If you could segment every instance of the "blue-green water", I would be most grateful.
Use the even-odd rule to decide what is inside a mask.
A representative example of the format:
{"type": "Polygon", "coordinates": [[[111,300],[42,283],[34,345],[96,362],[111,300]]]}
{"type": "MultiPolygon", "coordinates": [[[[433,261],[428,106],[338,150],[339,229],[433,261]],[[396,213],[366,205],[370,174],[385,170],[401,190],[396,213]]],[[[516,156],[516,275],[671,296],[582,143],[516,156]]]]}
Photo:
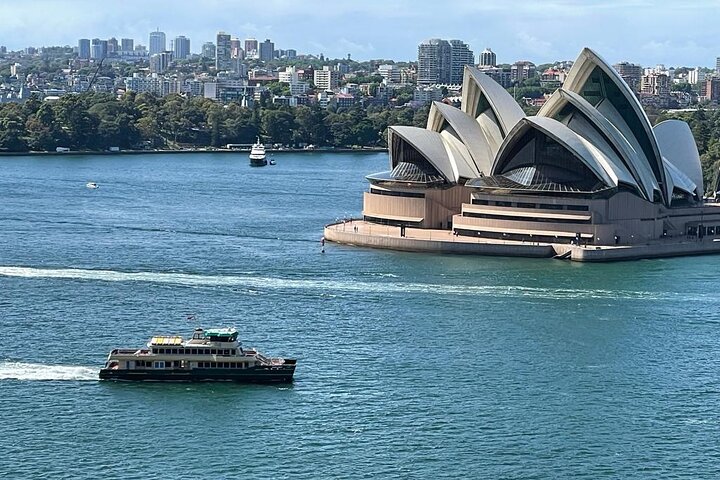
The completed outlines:
{"type": "Polygon", "coordinates": [[[360,214],[365,175],[386,168],[386,155],[276,154],[277,165],[253,170],[244,155],[181,155],[0,158],[0,476],[7,478],[327,478],[716,478],[720,477],[720,305],[716,285],[720,255],[587,266],[559,261],[411,254],[331,245],[321,254],[319,241],[325,222],[360,214]],[[281,387],[214,384],[117,384],[96,382],[96,373],[110,348],[140,346],[155,333],[188,333],[197,325],[186,318],[192,312],[206,326],[236,325],[245,343],[272,354],[299,358],[295,384],[281,387]],[[84,188],[87,181],[100,182],[98,191],[84,188]]]}

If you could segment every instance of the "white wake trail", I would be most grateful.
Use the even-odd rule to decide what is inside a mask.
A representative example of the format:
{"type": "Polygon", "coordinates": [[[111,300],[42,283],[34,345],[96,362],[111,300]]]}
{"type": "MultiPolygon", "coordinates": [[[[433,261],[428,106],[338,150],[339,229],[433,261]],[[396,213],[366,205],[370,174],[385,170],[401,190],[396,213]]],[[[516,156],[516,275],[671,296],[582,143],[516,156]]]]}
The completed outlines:
{"type": "Polygon", "coordinates": [[[41,364],[18,362],[5,361],[0,363],[0,380],[24,380],[22,381],[53,380],[85,381],[98,380],[98,376],[99,368],[95,369],[90,367],[80,366],[41,364]]]}
{"type": "Polygon", "coordinates": [[[190,286],[221,286],[268,290],[312,290],[324,293],[355,292],[382,294],[414,294],[537,298],[552,299],[587,299],[591,298],[653,300],[667,298],[670,293],[618,290],[545,288],[511,285],[460,285],[409,283],[397,281],[387,282],[381,281],[373,282],[338,279],[297,279],[278,277],[263,277],[247,275],[213,275],[147,272],[125,272],[109,270],[79,269],[51,269],[26,267],[0,266],[0,276],[31,278],[52,278],[117,282],[141,282],[190,286]]]}

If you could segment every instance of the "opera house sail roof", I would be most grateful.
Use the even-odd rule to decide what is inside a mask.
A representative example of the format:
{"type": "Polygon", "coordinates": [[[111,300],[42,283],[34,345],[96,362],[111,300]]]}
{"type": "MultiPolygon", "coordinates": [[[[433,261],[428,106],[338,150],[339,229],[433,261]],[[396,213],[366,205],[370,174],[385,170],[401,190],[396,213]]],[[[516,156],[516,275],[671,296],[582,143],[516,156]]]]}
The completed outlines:
{"type": "Polygon", "coordinates": [[[437,102],[432,104],[426,129],[411,127],[389,127],[389,140],[391,171],[369,176],[371,182],[395,182],[430,188],[439,186],[462,185],[472,188],[503,188],[520,191],[568,193],[593,195],[599,192],[628,191],[649,202],[670,207],[676,202],[684,204],[701,202],[703,193],[702,172],[692,133],[685,123],[677,121],[663,122],[653,128],[634,93],[614,69],[593,51],[587,48],[580,53],[561,88],[556,91],[535,116],[526,116],[513,97],[497,83],[474,67],[465,67],[461,109],[437,102]]]}

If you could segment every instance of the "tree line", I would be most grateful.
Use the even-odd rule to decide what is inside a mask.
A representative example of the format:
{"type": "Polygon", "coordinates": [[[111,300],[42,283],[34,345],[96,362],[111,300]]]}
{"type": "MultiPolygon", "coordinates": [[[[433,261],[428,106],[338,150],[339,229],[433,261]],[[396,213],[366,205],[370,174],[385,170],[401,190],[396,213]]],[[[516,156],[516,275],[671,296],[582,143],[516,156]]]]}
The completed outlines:
{"type": "Polygon", "coordinates": [[[63,96],[52,102],[42,101],[34,96],[22,103],[0,104],[0,152],[54,151],[58,146],[83,151],[99,151],[114,147],[125,149],[172,149],[192,147],[221,147],[227,144],[250,144],[260,137],[264,142],[292,146],[306,144],[337,147],[363,146],[386,147],[386,128],[391,125],[406,125],[425,126],[429,107],[417,110],[407,107],[397,108],[378,106],[322,109],[317,104],[292,107],[274,105],[265,97],[251,109],[234,102],[223,104],[205,98],[174,95],[159,97],[153,94],[129,92],[120,97],[107,93],[87,93],[63,96]]]}

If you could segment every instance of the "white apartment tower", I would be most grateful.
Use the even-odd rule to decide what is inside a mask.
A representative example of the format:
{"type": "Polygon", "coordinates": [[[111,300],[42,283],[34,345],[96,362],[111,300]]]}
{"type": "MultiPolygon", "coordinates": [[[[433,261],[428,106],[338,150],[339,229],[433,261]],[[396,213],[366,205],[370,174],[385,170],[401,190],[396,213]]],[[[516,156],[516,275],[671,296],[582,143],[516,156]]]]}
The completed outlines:
{"type": "Polygon", "coordinates": [[[497,62],[496,55],[490,48],[486,48],[480,53],[479,66],[482,67],[493,67],[497,66],[497,62]]]}
{"type": "Polygon", "coordinates": [[[450,83],[451,61],[451,46],[446,40],[438,39],[430,39],[421,43],[418,47],[418,84],[424,85],[444,83],[450,83]]]}
{"type": "Polygon", "coordinates": [[[329,66],[324,66],[322,70],[315,70],[313,76],[313,82],[319,91],[330,91],[338,87],[339,81],[339,72],[331,69],[329,66]]]}

